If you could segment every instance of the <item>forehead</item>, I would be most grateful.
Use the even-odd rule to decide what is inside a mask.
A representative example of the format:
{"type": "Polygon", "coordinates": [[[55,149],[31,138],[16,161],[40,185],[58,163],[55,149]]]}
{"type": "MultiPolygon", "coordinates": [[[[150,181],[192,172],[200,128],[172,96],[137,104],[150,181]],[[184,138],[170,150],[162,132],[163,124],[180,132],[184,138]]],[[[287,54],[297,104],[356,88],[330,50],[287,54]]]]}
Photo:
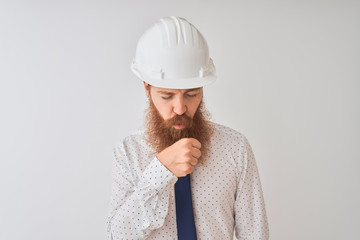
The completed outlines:
{"type": "Polygon", "coordinates": [[[190,92],[197,91],[201,91],[202,89],[202,87],[189,89],[175,89],[163,88],[152,86],[151,85],[151,89],[156,92],[159,93],[169,93],[176,94],[181,93],[179,94],[190,92]]]}

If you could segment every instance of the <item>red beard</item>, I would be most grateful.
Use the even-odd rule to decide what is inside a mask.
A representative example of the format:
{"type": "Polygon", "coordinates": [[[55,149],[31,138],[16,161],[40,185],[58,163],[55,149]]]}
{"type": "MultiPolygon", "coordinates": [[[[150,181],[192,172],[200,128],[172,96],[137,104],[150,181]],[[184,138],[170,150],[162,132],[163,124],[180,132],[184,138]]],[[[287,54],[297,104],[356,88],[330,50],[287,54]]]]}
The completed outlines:
{"type": "Polygon", "coordinates": [[[158,153],[183,138],[196,138],[202,145],[201,151],[203,155],[198,159],[201,164],[208,155],[208,148],[213,131],[213,126],[209,120],[209,114],[205,108],[202,100],[197,110],[192,118],[185,114],[181,115],[177,115],[170,119],[166,120],[163,119],[152,101],[151,97],[149,97],[149,106],[146,115],[146,124],[147,128],[146,133],[147,140],[154,149],[158,153]],[[186,127],[182,129],[177,129],[173,126],[178,124],[182,124],[186,127]]]}

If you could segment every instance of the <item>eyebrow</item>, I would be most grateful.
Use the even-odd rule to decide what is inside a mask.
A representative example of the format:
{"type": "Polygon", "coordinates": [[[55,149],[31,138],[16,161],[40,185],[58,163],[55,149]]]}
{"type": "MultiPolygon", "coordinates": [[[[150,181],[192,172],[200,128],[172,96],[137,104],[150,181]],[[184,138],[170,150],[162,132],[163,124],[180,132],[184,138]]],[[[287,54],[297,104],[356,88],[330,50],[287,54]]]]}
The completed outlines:
{"type": "MultiPolygon", "coordinates": [[[[175,93],[167,91],[160,90],[156,91],[161,94],[172,95],[176,94],[175,93]]],[[[185,92],[185,93],[189,93],[190,92],[199,90],[201,88],[192,88],[194,89],[190,89],[185,92]]]]}

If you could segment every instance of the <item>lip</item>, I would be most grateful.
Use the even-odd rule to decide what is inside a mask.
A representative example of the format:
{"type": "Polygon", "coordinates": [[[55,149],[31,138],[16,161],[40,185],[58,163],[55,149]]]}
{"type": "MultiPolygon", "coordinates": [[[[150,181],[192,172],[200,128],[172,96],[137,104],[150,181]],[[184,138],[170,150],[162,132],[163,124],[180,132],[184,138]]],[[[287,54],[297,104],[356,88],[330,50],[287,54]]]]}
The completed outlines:
{"type": "Polygon", "coordinates": [[[185,128],[185,125],[181,124],[177,124],[173,126],[177,129],[181,129],[185,128]]]}

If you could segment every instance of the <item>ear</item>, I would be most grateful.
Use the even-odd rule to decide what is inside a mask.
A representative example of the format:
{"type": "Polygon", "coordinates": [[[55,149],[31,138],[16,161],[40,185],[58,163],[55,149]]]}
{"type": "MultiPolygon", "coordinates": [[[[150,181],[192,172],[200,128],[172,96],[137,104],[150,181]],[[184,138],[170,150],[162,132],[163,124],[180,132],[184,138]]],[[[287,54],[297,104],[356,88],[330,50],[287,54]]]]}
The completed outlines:
{"type": "Polygon", "coordinates": [[[150,94],[150,91],[149,84],[144,81],[143,81],[145,92],[147,96],[148,98],[150,94]]]}

